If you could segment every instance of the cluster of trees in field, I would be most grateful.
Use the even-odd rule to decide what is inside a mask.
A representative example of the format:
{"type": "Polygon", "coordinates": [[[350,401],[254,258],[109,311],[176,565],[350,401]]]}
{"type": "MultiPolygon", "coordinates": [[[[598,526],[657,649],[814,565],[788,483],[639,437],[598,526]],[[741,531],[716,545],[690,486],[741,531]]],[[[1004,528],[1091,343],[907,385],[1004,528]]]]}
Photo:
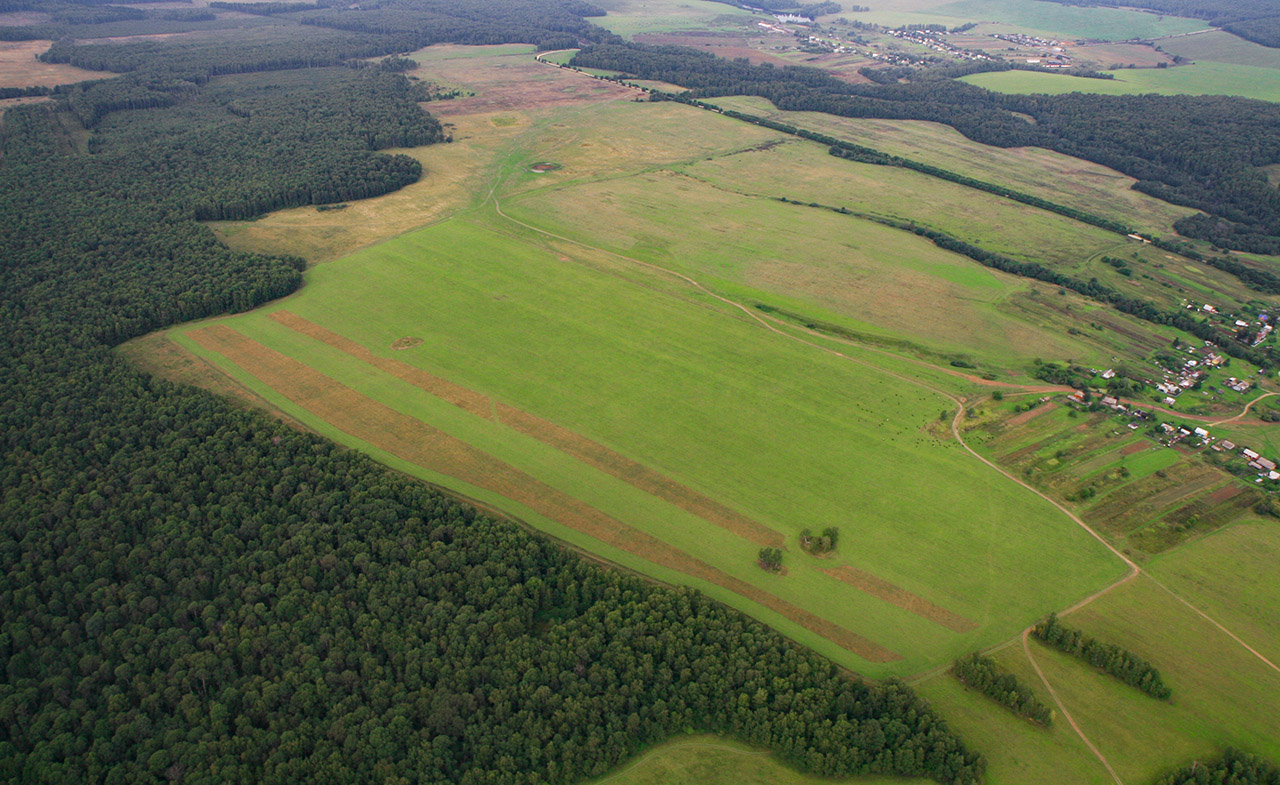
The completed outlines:
{"type": "Polygon", "coordinates": [[[772,572],[777,572],[782,569],[783,553],[780,549],[771,547],[766,547],[759,550],[757,561],[758,566],[767,571],[772,572]]]}
{"type": "Polygon", "coordinates": [[[1263,758],[1228,747],[1221,759],[1209,762],[1196,761],[1158,780],[1156,785],[1280,785],[1280,768],[1263,758]]]}
{"type": "Polygon", "coordinates": [[[1199,18],[1248,40],[1270,47],[1280,47],[1280,10],[1271,0],[1048,0],[1069,5],[1110,7],[1143,8],[1175,16],[1199,18]]]}
{"type": "Polygon", "coordinates": [[[806,528],[800,533],[800,541],[802,549],[811,554],[825,554],[837,549],[839,537],[838,527],[831,526],[823,529],[816,537],[811,530],[806,528]]]}
{"type": "Polygon", "coordinates": [[[607,43],[583,48],[574,58],[574,65],[613,70],[688,87],[690,99],[732,95],[760,95],[784,110],[819,111],[850,117],[926,120],[948,124],[975,141],[998,146],[1040,146],[1114,168],[1138,180],[1134,187],[1157,198],[1205,211],[1177,222],[1178,231],[1231,249],[1280,254],[1280,192],[1270,185],[1260,167],[1280,161],[1280,104],[1226,96],[1110,96],[1080,93],[1061,95],[1002,95],[919,69],[910,81],[881,84],[851,84],[816,68],[749,64],[745,59],[727,60],[691,48],[607,43]]]}
{"type": "Polygon", "coordinates": [[[1158,699],[1167,700],[1172,694],[1171,689],[1164,683],[1158,669],[1137,655],[1117,645],[1105,643],[1061,623],[1054,613],[1031,629],[1033,635],[1051,646],[1081,659],[1143,692],[1158,699]]]}
{"type": "Polygon", "coordinates": [[[1046,727],[1051,724],[1052,712],[1031,690],[1021,683],[1013,674],[1003,670],[993,659],[976,652],[956,660],[951,671],[958,680],[1008,708],[1019,716],[1046,727]]]}
{"type": "MultiPolygon", "coordinates": [[[[175,322],[253,307],[298,288],[303,260],[231,251],[195,220],[385,191],[417,177],[416,163],[375,148],[439,139],[439,125],[417,108],[405,77],[372,69],[324,68],[207,81],[216,66],[206,47],[99,45],[93,54],[141,76],[189,74],[183,85],[126,80],[173,97],[167,104],[112,109],[96,84],[47,104],[9,109],[0,133],[0,331],[0,658],[0,779],[69,782],[568,782],[600,774],[643,746],[688,728],[722,731],[773,749],[810,771],[836,777],[878,772],[960,784],[980,781],[983,763],[904,684],[864,684],[764,626],[693,591],[662,588],[594,565],[510,523],[491,519],[324,439],[131,369],[110,350],[116,343],[175,322]],[[87,155],[72,128],[81,112],[94,122],[87,155]]],[[[230,36],[218,43],[225,60],[245,71],[270,69],[269,48],[293,58],[295,25],[279,38],[230,36]]]]}

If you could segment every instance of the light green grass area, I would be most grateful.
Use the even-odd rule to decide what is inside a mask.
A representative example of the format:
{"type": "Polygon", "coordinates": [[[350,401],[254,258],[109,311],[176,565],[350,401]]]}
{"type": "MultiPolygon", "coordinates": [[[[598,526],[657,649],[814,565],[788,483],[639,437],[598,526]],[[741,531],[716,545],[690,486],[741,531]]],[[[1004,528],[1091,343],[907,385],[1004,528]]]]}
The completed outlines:
{"type": "MultiPolygon", "coordinates": [[[[1105,641],[1123,646],[1154,663],[1175,693],[1169,702],[1155,700],[1074,658],[1031,641],[1033,655],[1072,716],[1116,770],[1122,782],[1147,783],[1188,760],[1210,758],[1229,745],[1274,758],[1280,753],[1280,737],[1274,733],[1274,708],[1280,698],[1280,675],[1146,578],[1138,578],[1063,619],[1066,623],[1105,641]]],[[[1054,725],[1048,732],[1018,720],[988,699],[964,690],[948,675],[933,676],[915,686],[965,738],[988,757],[988,785],[1069,785],[1113,782],[1099,761],[1090,754],[1062,716],[1017,643],[995,653],[996,659],[1055,710],[1054,725]]],[[[1196,562],[1204,570],[1209,562],[1196,562]]]]}
{"type": "MultiPolygon", "coordinates": [[[[807,205],[810,201],[930,224],[986,248],[1076,272],[1092,255],[1129,249],[1132,241],[1068,219],[906,170],[853,163],[828,156],[819,144],[791,143],[706,159],[668,171],[539,191],[511,203],[519,215],[556,227],[556,232],[703,276],[738,294],[820,321],[833,320],[861,335],[904,339],[946,361],[957,352],[1021,375],[1036,356],[1106,363],[1113,356],[1139,357],[1166,340],[1160,329],[1110,312],[1093,313],[1096,305],[1070,293],[992,271],[903,231],[807,205]],[[1075,328],[1092,320],[1116,320],[1089,332],[1075,328]],[[587,203],[594,207],[588,216],[579,210],[587,203]],[[804,204],[782,203],[779,195],[804,204]]],[[[1126,287],[1161,302],[1172,291],[1145,280],[1126,287]]]]}
{"type": "Polygon", "coordinates": [[[939,674],[913,685],[914,689],[942,714],[949,724],[968,744],[981,751],[987,761],[986,785],[1115,785],[1113,781],[1057,711],[1056,707],[1025,659],[1020,646],[1014,643],[996,655],[998,661],[1055,712],[1054,723],[1047,729],[1038,727],[1018,717],[986,696],[965,687],[948,673],[939,674]]]}
{"type": "Polygon", "coordinates": [[[1280,558],[1280,520],[1265,519],[1240,523],[1188,544],[1153,560],[1148,568],[1158,579],[1222,622],[1243,639],[1274,662],[1280,662],[1280,580],[1277,575],[1280,558]]]}
{"type": "Polygon", "coordinates": [[[1208,61],[1266,68],[1280,69],[1280,49],[1263,46],[1221,30],[1196,35],[1171,38],[1159,41],[1159,46],[1170,54],[1177,55],[1196,61],[1208,61]]]}
{"type": "Polygon", "coordinates": [[[928,785],[930,780],[893,778],[876,776],[836,779],[804,774],[782,762],[772,753],[752,748],[730,738],[704,735],[694,735],[674,739],[659,745],[630,761],[604,777],[590,781],[586,785],[928,785]]]}
{"type": "MultiPolygon", "coordinates": [[[[948,404],[944,398],[767,332],[690,291],[674,296],[666,280],[632,280],[635,270],[613,269],[599,259],[560,259],[573,249],[542,250],[535,236],[480,217],[440,224],[311,271],[306,289],[281,305],[377,351],[413,363],[572,429],[708,494],[793,538],[805,527],[840,525],[849,544],[838,559],[820,562],[792,550],[785,580],[754,567],[754,547],[524,437],[509,436],[501,426],[455,410],[310,339],[297,337],[259,313],[226,320],[238,330],[377,400],[461,438],[574,497],[762,588],[902,653],[906,659],[887,667],[862,661],[741,598],[711,586],[710,593],[758,615],[825,653],[866,673],[910,673],[979,643],[1006,636],[1040,612],[1067,603],[1116,572],[1117,564],[1051,507],[920,429],[948,404]],[[978,631],[961,636],[838,582],[816,568],[846,561],[976,621],[978,631]],[[422,349],[392,354],[389,342],[406,334],[425,338],[422,349]],[[1013,599],[1001,589],[1013,582],[1022,588],[1013,599]],[[892,486],[915,490],[884,494],[892,486]]],[[[296,418],[346,443],[352,441],[254,380],[249,386],[296,418]]],[[[622,562],[660,577],[671,577],[634,558],[622,562]]]]}
{"type": "Polygon", "coordinates": [[[963,77],[964,81],[996,92],[1061,94],[1075,92],[1115,95],[1154,93],[1165,95],[1188,94],[1197,95],[1222,94],[1271,101],[1280,101],[1280,72],[1273,68],[1206,61],[1163,69],[1120,69],[1113,72],[1115,79],[1096,79],[1029,71],[1009,71],[978,74],[963,77]]]}
{"type": "Polygon", "coordinates": [[[892,26],[933,22],[953,26],[962,22],[999,22],[1012,28],[1066,37],[1113,41],[1169,35],[1204,29],[1208,26],[1202,21],[1128,10],[1071,6],[1057,3],[1034,0],[961,0],[954,2],[935,0],[890,0],[871,5],[871,12],[857,14],[857,20],[892,26]]]}
{"type": "Polygon", "coordinates": [[[1280,675],[1148,579],[1140,578],[1067,617],[1067,623],[1103,640],[1123,646],[1155,664],[1174,693],[1170,702],[1157,701],[1109,676],[1097,673],[1080,661],[1038,646],[1034,654],[1069,710],[1126,782],[1149,782],[1167,768],[1195,758],[1204,759],[1231,745],[1274,759],[1280,756],[1280,736],[1275,733],[1275,707],[1280,704],[1280,675]]]}
{"type": "Polygon", "coordinates": [[[743,9],[728,4],[703,0],[600,0],[597,5],[607,11],[606,17],[592,17],[591,21],[625,38],[631,38],[641,34],[683,31],[723,31],[740,32],[751,27],[759,16],[743,9]]]}
{"type": "Polygon", "coordinates": [[[1134,179],[1106,167],[1041,148],[1001,148],[974,142],[947,125],[923,121],[845,118],[818,112],[778,111],[768,99],[740,96],[712,99],[717,105],[774,119],[992,183],[999,183],[1020,191],[1098,215],[1112,217],[1138,228],[1162,234],[1171,234],[1174,221],[1196,212],[1190,208],[1178,207],[1133,190],[1134,179]]]}

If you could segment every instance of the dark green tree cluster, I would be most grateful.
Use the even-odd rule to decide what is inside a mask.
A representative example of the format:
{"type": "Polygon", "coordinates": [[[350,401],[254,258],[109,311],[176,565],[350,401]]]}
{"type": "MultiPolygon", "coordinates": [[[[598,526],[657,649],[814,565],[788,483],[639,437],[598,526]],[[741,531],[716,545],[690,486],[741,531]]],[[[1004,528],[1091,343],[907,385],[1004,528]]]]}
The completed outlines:
{"type": "Polygon", "coordinates": [[[1011,710],[1015,714],[1042,726],[1050,726],[1053,712],[1028,688],[1019,682],[1013,674],[1001,669],[993,659],[976,652],[956,660],[951,671],[958,680],[1011,710]]]}
{"type": "MultiPolygon", "coordinates": [[[[230,251],[196,220],[385,191],[417,177],[417,169],[375,150],[382,144],[438,139],[439,125],[418,110],[402,75],[333,67],[206,81],[214,65],[209,48],[126,44],[133,72],[191,76],[170,105],[101,110],[84,153],[70,101],[8,110],[0,141],[0,509],[0,779],[5,781],[182,783],[412,782],[567,783],[600,774],[648,744],[690,728],[721,731],[773,749],[811,772],[844,776],[873,772],[975,784],[983,764],[907,686],[864,684],[756,622],[692,591],[667,589],[595,566],[508,522],[496,521],[312,434],[133,370],[110,350],[124,340],[176,322],[252,307],[297,289],[302,261],[230,251]]],[[[268,68],[269,37],[221,39],[224,62],[268,68]]],[[[277,43],[282,68],[296,65],[292,26],[277,43]]],[[[120,62],[111,44],[92,56],[120,62]]]]}
{"type": "Polygon", "coordinates": [[[838,527],[832,526],[824,528],[820,534],[815,536],[810,529],[804,529],[800,535],[801,547],[807,552],[818,555],[831,552],[837,548],[839,536],[838,527]]]}
{"type": "Polygon", "coordinates": [[[1137,655],[1114,644],[1105,643],[1061,623],[1055,614],[1051,614],[1048,618],[1035,626],[1031,633],[1038,639],[1062,651],[1077,657],[1147,694],[1158,699],[1167,700],[1172,694],[1171,689],[1164,683],[1158,670],[1152,665],[1137,655]]]}
{"type": "Polygon", "coordinates": [[[1280,785],[1280,769],[1273,762],[1229,747],[1220,760],[1209,762],[1194,762],[1158,780],[1156,785],[1280,785]]]}
{"type": "Polygon", "coordinates": [[[926,120],[948,124],[975,141],[998,146],[1038,146],[1099,163],[1136,178],[1136,189],[1168,201],[1202,210],[1202,214],[1181,219],[1175,227],[1184,235],[1210,240],[1222,247],[1264,253],[1280,253],[1280,196],[1260,167],[1280,162],[1280,104],[1228,96],[1110,96],[1081,93],[1058,95],[1003,95],[917,69],[910,81],[855,85],[816,68],[753,65],[743,60],[727,60],[690,48],[607,43],[583,48],[572,61],[579,66],[616,70],[642,78],[657,79],[689,88],[688,99],[733,95],[763,96],[783,110],[818,111],[849,117],[926,120]]]}
{"type": "Polygon", "coordinates": [[[757,560],[757,564],[763,569],[770,572],[777,572],[782,569],[783,553],[779,548],[765,547],[760,550],[757,560]]]}

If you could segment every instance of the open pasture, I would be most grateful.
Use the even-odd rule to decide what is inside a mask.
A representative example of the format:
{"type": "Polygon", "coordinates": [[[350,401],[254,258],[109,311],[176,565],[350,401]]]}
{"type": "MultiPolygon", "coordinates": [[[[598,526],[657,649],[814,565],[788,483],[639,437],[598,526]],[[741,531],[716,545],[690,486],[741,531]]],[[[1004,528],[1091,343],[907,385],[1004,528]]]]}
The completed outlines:
{"type": "Polygon", "coordinates": [[[1275,733],[1274,707],[1280,703],[1280,673],[1272,669],[1144,575],[1066,618],[1067,623],[1101,639],[1124,647],[1153,663],[1174,691],[1170,701],[1157,701],[1073,658],[1033,643],[1034,655],[1070,712],[1126,782],[1149,782],[1162,770],[1188,760],[1208,757],[1230,745],[1275,759],[1280,753],[1280,737],[1275,733]]]}
{"type": "MultiPolygon", "coordinates": [[[[915,353],[943,359],[961,355],[1021,373],[1034,356],[1108,358],[1117,347],[1092,344],[1087,337],[1067,334],[1072,322],[1042,306],[1041,302],[1088,307],[1079,297],[1056,295],[1057,290],[993,271],[902,231],[836,213],[738,193],[673,172],[658,172],[537,192],[511,202],[506,208],[514,216],[555,227],[556,232],[696,275],[749,299],[823,321],[835,321],[871,342],[907,340],[915,353]],[[580,216],[573,207],[593,203],[592,217],[580,216]]],[[[717,161],[750,159],[755,152],[698,163],[692,170],[700,173],[717,161]]],[[[814,160],[823,165],[843,163],[822,154],[814,160]]],[[[811,192],[778,189],[806,201],[811,192]]]]}
{"type": "Polygon", "coordinates": [[[601,0],[597,5],[607,11],[607,16],[592,18],[593,22],[625,38],[631,39],[643,34],[696,31],[721,32],[741,32],[755,28],[755,20],[762,17],[732,5],[706,0],[601,0]]]}
{"type": "Polygon", "coordinates": [[[1121,41],[1133,38],[1146,38],[1183,33],[1207,28],[1203,21],[1155,14],[1135,10],[1072,6],[1034,0],[890,0],[872,5],[872,10],[852,17],[862,21],[891,26],[910,24],[942,23],[951,26],[969,22],[998,22],[1005,32],[1030,32],[1054,37],[1121,41]]]}
{"type": "Polygon", "coordinates": [[[992,183],[999,183],[1048,200],[1128,223],[1136,228],[1163,234],[1171,233],[1173,222],[1196,211],[1170,204],[1133,190],[1134,179],[1114,170],[1087,161],[1040,148],[1001,148],[974,142],[947,125],[923,121],[845,118],[818,112],[779,111],[767,99],[741,96],[713,99],[716,105],[770,118],[992,183]]]}
{"type": "Polygon", "coordinates": [[[1118,95],[1153,93],[1165,95],[1203,95],[1220,94],[1280,102],[1280,77],[1275,68],[1202,61],[1192,64],[1166,68],[1138,69],[1120,69],[1113,72],[1115,79],[1093,79],[1060,74],[1025,71],[1010,71],[976,74],[964,77],[964,81],[996,92],[1060,94],[1078,92],[1118,95]]]}
{"type": "Polygon", "coordinates": [[[177,339],[301,422],[426,478],[498,507],[577,545],[663,579],[685,581],[758,616],[862,673],[915,673],[976,644],[1005,637],[1045,610],[1066,604],[1113,576],[1120,565],[1048,505],[922,429],[949,402],[926,390],[765,331],[735,311],[626,262],[559,242],[549,249],[536,236],[484,212],[429,227],[311,271],[305,290],[269,311],[218,321],[220,333],[202,325],[179,332],[177,339]],[[812,559],[794,545],[801,528],[839,525],[847,539],[834,559],[812,559]],[[789,546],[784,578],[755,567],[755,551],[772,536],[789,546]],[[486,397],[492,408],[463,406],[423,381],[421,373],[486,397]],[[361,348],[354,352],[310,329],[300,331],[293,315],[361,348]],[[424,339],[419,347],[398,351],[389,347],[404,335],[424,339]],[[754,527],[716,525],[716,508],[754,527]],[[578,437],[607,450],[602,454],[572,447],[578,437]],[[878,580],[846,580],[841,564],[878,580]],[[1024,587],[1012,601],[1000,587],[1013,582],[1024,587]],[[637,465],[665,479],[645,485],[637,465]],[[899,495],[881,492],[895,486],[913,489],[899,495]]]}
{"type": "Polygon", "coordinates": [[[391,194],[351,203],[346,209],[322,211],[307,207],[278,211],[253,221],[214,222],[210,225],[222,240],[236,249],[298,254],[313,262],[326,261],[436,221],[485,197],[498,176],[499,151],[529,136],[543,154],[528,161],[551,160],[565,164],[564,176],[581,176],[586,172],[604,173],[632,165],[630,156],[665,162],[683,161],[686,155],[736,149],[737,144],[777,136],[761,129],[755,134],[734,134],[732,122],[708,127],[695,140],[681,140],[668,108],[643,113],[629,101],[636,91],[534,62],[532,46],[516,45],[472,47],[430,46],[411,55],[423,65],[412,75],[439,84],[475,92],[474,96],[426,104],[454,138],[451,144],[390,151],[410,155],[423,164],[423,177],[416,183],[391,194]],[[529,133],[545,126],[549,133],[529,133]]]}
{"type": "Polygon", "coordinates": [[[1176,37],[1161,40],[1157,43],[1165,51],[1195,61],[1208,61],[1258,67],[1280,69],[1280,50],[1255,43],[1221,30],[1215,30],[1196,35],[1176,37]]]}
{"type": "Polygon", "coordinates": [[[1273,519],[1243,521],[1164,554],[1152,560],[1148,568],[1158,579],[1222,622],[1274,662],[1280,662],[1280,584],[1274,578],[1275,567],[1280,561],[1280,525],[1273,519]]]}
{"type": "MultiPolygon", "coordinates": [[[[1107,642],[1123,646],[1155,664],[1174,691],[1171,701],[1157,701],[1076,659],[1031,640],[1031,654],[1076,722],[1125,783],[1147,783],[1187,760],[1211,757],[1229,745],[1274,758],[1280,750],[1280,739],[1274,733],[1273,708],[1280,695],[1280,675],[1144,575],[1064,618],[1065,623],[1107,642]]],[[[1002,648],[992,656],[1056,711],[1052,728],[1040,729],[1017,718],[987,698],[967,690],[947,674],[934,675],[914,685],[966,739],[983,750],[988,760],[987,782],[991,785],[1110,783],[1115,782],[1067,723],[1018,643],[1002,648]]],[[[1231,617],[1217,616],[1214,607],[1201,605],[1194,594],[1186,594],[1237,633],[1254,631],[1257,625],[1238,627],[1231,617]]],[[[1187,554],[1200,570],[1211,569],[1211,563],[1187,554]]]]}
{"type": "Polygon", "coordinates": [[[41,86],[50,87],[112,76],[113,74],[87,70],[64,64],[49,64],[38,61],[36,56],[48,50],[53,42],[46,40],[0,42],[0,87],[22,87],[41,86]]]}

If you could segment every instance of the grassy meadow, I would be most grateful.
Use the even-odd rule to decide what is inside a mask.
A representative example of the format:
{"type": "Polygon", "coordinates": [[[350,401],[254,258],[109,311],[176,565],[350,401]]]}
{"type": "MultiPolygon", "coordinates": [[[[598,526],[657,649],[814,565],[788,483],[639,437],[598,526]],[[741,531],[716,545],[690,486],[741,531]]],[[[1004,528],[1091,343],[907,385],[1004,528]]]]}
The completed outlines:
{"type": "MultiPolygon", "coordinates": [[[[1221,304],[1250,295],[1221,274],[1059,217],[906,171],[836,160],[820,146],[675,103],[635,103],[633,92],[534,62],[527,47],[432,47],[417,53],[419,77],[475,94],[431,105],[455,141],[405,152],[425,164],[420,184],[337,211],[284,210],[255,221],[213,225],[233,247],[304,254],[313,262],[301,292],[254,312],[183,326],[124,348],[147,369],[241,398],[614,564],[661,581],[692,585],[867,677],[926,675],[914,685],[988,761],[991,785],[1109,783],[1111,778],[1061,717],[1049,731],[1032,727],[942,672],[957,655],[1011,641],[1028,623],[1096,592],[1124,574],[1123,564],[1052,505],[976,460],[948,435],[954,393],[973,407],[978,387],[947,361],[961,355],[1002,380],[1023,381],[1035,356],[1108,365],[1167,346],[1173,333],[1125,318],[1075,295],[989,270],[910,234],[806,204],[814,202],[915,219],[991,248],[1113,281],[1099,255],[1124,255],[1152,297],[1211,296],[1221,304]],[[835,525],[842,536],[836,553],[817,559],[799,548],[799,531],[835,525]],[[754,563],[762,541],[785,548],[784,574],[766,573],[754,563]]],[[[1275,757],[1280,751],[1267,723],[1280,696],[1277,676],[1147,578],[1120,587],[1069,617],[1072,624],[1132,648],[1161,667],[1176,696],[1162,704],[1037,645],[1032,650],[1072,713],[1128,783],[1148,782],[1172,766],[1232,744],[1275,757]]],[[[1179,481],[1203,483],[1189,456],[1143,447],[1142,436],[1097,416],[1072,417],[1054,403],[1006,430],[996,426],[1019,397],[980,405],[966,440],[1060,499],[1092,484],[1099,493],[1079,510],[1118,540],[1168,517],[1179,481]],[[1137,487],[1169,503],[1136,523],[1102,506],[1137,487]]],[[[933,124],[852,121],[806,114],[802,125],[1085,208],[1162,226],[1181,211],[1134,194],[1117,173],[1045,151],[988,149],[933,124]]],[[[1163,553],[1144,562],[1152,574],[1264,651],[1273,651],[1275,522],[1252,522],[1158,541],[1163,553]],[[1241,598],[1241,583],[1263,587],[1241,598]]],[[[701,735],[663,743],[594,783],[816,783],[772,757],[731,741],[701,735]]],[[[1048,701],[1019,644],[994,655],[1048,701]]],[[[670,3],[661,13],[733,11],[721,3],[670,3]]],[[[899,0],[917,14],[931,11],[930,0],[899,0]]],[[[1219,488],[1217,479],[1186,497],[1201,500],[1219,488]]],[[[866,778],[849,785],[903,782],[866,778]]]]}
{"type": "Polygon", "coordinates": [[[1165,95],[1189,94],[1194,95],[1222,94],[1269,101],[1280,101],[1280,73],[1272,67],[1204,61],[1192,64],[1160,69],[1119,69],[1113,72],[1115,79],[1096,79],[1049,73],[1025,71],[1009,71],[978,74],[963,77],[964,81],[996,92],[1060,94],[1078,92],[1118,95],[1154,93],[1165,95]]]}
{"type": "Polygon", "coordinates": [[[871,11],[857,14],[858,20],[889,26],[912,24],[942,23],[951,26],[969,22],[997,22],[1008,32],[1028,32],[1068,38],[1084,38],[1113,41],[1171,35],[1204,29],[1208,26],[1203,21],[1154,14],[1133,10],[1073,6],[1033,0],[889,0],[873,5],[871,11]]]}
{"type": "Polygon", "coordinates": [[[767,117],[989,182],[1005,184],[1014,189],[1062,204],[1129,223],[1136,228],[1161,234],[1171,233],[1173,222],[1196,211],[1164,202],[1131,189],[1135,180],[1117,171],[1042,148],[1000,148],[974,142],[947,125],[923,121],[845,118],[818,112],[779,111],[769,100],[748,95],[714,99],[712,103],[731,109],[767,117]]]}
{"type": "MultiPolygon", "coordinates": [[[[695,292],[677,291],[605,256],[567,246],[543,247],[537,238],[484,215],[450,220],[310,271],[306,289],[275,308],[218,322],[325,375],[332,382],[463,442],[611,517],[770,595],[819,615],[903,656],[892,662],[866,662],[725,587],[694,579],[707,592],[758,615],[856,670],[879,675],[920,671],[972,647],[1011,634],[1045,609],[1065,604],[1116,574],[1120,565],[1048,505],[921,429],[949,404],[943,397],[783,337],[769,337],[758,325],[695,292]],[[467,412],[271,319],[274,310],[286,310],[341,334],[379,355],[399,359],[591,439],[761,523],[790,545],[786,577],[767,574],[753,565],[757,544],[718,528],[482,416],[467,412]],[[968,620],[964,633],[911,613],[829,574],[844,564],[873,575],[968,620]],[[794,545],[801,528],[839,525],[847,542],[835,559],[813,560],[794,545]],[[389,345],[404,335],[424,339],[421,347],[397,353],[389,345]],[[1012,601],[999,588],[1011,582],[1023,587],[1012,601]]],[[[233,361],[192,339],[201,326],[177,332],[177,341],[225,370],[291,416],[343,443],[364,447],[419,476],[504,509],[570,542],[662,579],[673,579],[673,570],[558,524],[526,504],[513,507],[473,472],[461,485],[450,476],[452,455],[429,454],[419,462],[382,444],[387,435],[317,416],[321,392],[284,393],[259,379],[254,362],[233,361]]]]}
{"type": "Polygon", "coordinates": [[[607,12],[606,16],[593,18],[593,22],[627,39],[642,34],[687,31],[738,32],[754,26],[754,20],[762,17],[732,5],[708,0],[601,0],[596,4],[607,12]]]}

